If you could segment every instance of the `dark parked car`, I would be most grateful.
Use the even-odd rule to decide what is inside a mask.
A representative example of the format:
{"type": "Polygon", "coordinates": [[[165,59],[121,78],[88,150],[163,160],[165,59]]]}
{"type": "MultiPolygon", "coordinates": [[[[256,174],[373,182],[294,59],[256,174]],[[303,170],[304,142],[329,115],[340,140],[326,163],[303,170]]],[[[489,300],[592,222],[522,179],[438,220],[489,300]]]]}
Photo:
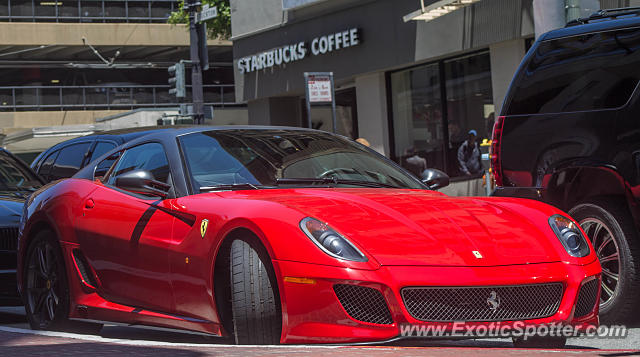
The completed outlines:
{"type": "Polygon", "coordinates": [[[602,266],[601,318],[605,321],[621,321],[639,316],[640,304],[640,156],[640,7],[612,11],[602,11],[541,36],[527,53],[516,73],[506,97],[501,114],[494,127],[492,164],[497,186],[494,195],[531,198],[552,204],[570,213],[580,224],[592,242],[602,266]]]}
{"type": "Polygon", "coordinates": [[[146,134],[154,130],[160,130],[164,128],[172,128],[169,126],[165,127],[145,127],[115,130],[105,132],[98,134],[84,136],[65,141],[50,148],[37,156],[31,164],[31,168],[46,182],[50,182],[55,180],[72,177],[75,173],[95,159],[114,148],[122,144],[146,134]]]}
{"type": "Polygon", "coordinates": [[[42,186],[42,183],[26,164],[5,150],[0,148],[0,305],[21,305],[23,301],[19,298],[16,281],[16,254],[19,225],[25,199],[38,188],[42,186]]]}

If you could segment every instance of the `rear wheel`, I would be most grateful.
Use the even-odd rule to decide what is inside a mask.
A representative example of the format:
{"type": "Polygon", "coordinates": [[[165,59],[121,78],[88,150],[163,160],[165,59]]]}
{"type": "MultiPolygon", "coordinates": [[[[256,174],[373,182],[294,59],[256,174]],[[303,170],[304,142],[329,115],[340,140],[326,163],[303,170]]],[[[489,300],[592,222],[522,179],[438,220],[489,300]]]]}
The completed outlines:
{"type": "Polygon", "coordinates": [[[24,299],[26,315],[31,328],[35,330],[56,330],[73,331],[89,333],[98,333],[103,325],[97,324],[69,321],[69,291],[63,255],[59,245],[52,231],[45,230],[38,233],[30,244],[26,255],[23,278],[24,299]]]}
{"type": "Polygon", "coordinates": [[[579,223],[587,235],[594,248],[602,267],[602,278],[600,308],[601,321],[607,323],[624,322],[636,315],[638,310],[637,297],[640,293],[640,246],[633,221],[627,210],[622,206],[611,201],[602,201],[579,204],[569,212],[579,223]]]}
{"type": "Polygon", "coordinates": [[[242,240],[234,240],[231,246],[230,263],[232,298],[231,302],[235,343],[240,344],[276,344],[280,342],[281,328],[281,312],[276,281],[268,254],[258,247],[253,247],[249,242],[242,240]]]}

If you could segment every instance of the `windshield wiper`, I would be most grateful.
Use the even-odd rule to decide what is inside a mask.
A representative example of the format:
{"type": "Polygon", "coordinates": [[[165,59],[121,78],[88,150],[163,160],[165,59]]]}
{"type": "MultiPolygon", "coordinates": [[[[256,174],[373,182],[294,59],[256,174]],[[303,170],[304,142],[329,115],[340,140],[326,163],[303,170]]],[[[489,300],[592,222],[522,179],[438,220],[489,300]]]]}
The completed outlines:
{"type": "Polygon", "coordinates": [[[368,181],[354,180],[342,179],[326,177],[324,178],[281,178],[276,180],[276,185],[287,184],[293,185],[300,184],[317,184],[336,185],[340,184],[358,186],[378,188],[382,187],[385,188],[399,188],[396,186],[379,182],[368,181]]]}
{"type": "Polygon", "coordinates": [[[232,190],[255,189],[259,189],[259,187],[253,184],[249,183],[238,183],[234,184],[224,184],[213,186],[201,187],[199,188],[200,192],[222,191],[227,190],[232,190]]]}

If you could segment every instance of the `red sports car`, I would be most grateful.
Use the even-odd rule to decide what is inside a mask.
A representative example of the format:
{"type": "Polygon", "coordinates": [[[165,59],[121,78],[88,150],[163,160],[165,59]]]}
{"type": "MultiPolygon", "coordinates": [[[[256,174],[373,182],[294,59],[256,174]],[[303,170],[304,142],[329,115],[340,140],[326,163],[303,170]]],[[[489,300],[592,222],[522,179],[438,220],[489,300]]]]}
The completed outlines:
{"type": "MultiPolygon", "coordinates": [[[[379,154],[342,136],[306,129],[262,127],[208,128],[171,129],[150,133],[112,150],[70,178],[49,184],[33,194],[25,205],[19,242],[19,283],[31,327],[35,329],[57,329],[81,322],[99,324],[106,321],[174,329],[230,337],[243,344],[290,343],[346,343],[384,341],[403,336],[403,326],[473,326],[560,323],[597,326],[600,267],[595,253],[576,222],[552,206],[533,201],[502,198],[453,198],[433,190],[449,183],[447,176],[433,169],[424,183],[379,154]]],[[[564,345],[563,337],[537,340],[564,345]]]]}

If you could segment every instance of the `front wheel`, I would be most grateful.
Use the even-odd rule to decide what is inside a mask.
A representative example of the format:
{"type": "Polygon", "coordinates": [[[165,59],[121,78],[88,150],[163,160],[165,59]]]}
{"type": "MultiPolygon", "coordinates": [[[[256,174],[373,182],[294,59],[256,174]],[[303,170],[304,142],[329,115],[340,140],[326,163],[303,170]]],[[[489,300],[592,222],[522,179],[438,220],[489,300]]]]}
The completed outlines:
{"type": "Polygon", "coordinates": [[[232,241],[230,261],[232,299],[231,304],[232,309],[235,343],[240,344],[279,344],[281,331],[281,312],[276,280],[268,254],[262,249],[252,247],[247,241],[241,240],[232,241]]]}
{"type": "Polygon", "coordinates": [[[602,267],[600,310],[601,321],[607,323],[615,323],[628,321],[631,317],[637,317],[638,308],[637,297],[640,293],[640,245],[632,218],[624,207],[611,201],[602,200],[577,205],[569,212],[579,223],[591,242],[602,267]]]}

